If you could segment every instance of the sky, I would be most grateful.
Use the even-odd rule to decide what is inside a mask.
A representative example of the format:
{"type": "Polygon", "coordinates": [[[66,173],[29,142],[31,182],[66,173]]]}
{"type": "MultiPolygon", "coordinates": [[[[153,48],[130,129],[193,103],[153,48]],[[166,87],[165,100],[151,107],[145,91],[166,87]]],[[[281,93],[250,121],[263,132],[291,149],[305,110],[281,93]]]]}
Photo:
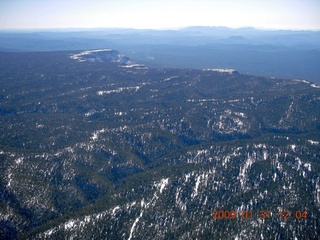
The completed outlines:
{"type": "Polygon", "coordinates": [[[222,26],[234,28],[249,27],[268,29],[316,30],[320,30],[320,0],[199,0],[0,0],[0,29],[40,29],[63,28],[125,28],[148,29],[175,29],[190,26],[222,26]]]}

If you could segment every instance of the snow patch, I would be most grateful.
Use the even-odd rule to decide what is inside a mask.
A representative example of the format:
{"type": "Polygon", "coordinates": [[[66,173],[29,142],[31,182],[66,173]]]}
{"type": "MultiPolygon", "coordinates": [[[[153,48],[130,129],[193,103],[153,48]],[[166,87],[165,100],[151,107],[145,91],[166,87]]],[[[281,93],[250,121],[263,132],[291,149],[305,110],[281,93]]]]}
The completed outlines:
{"type": "Polygon", "coordinates": [[[134,230],[136,226],[143,214],[143,211],[142,211],[139,216],[139,217],[136,218],[131,228],[130,233],[128,240],[131,240],[133,235],[134,230]]]}
{"type": "Polygon", "coordinates": [[[310,82],[306,80],[294,79],[293,81],[297,82],[301,82],[305,83],[310,84],[311,87],[315,88],[319,88],[320,90],[320,86],[317,85],[313,83],[310,83],[310,82]]]}
{"type": "Polygon", "coordinates": [[[144,69],[148,69],[145,65],[141,64],[132,64],[128,65],[124,65],[120,67],[127,68],[131,68],[144,69]]]}
{"type": "Polygon", "coordinates": [[[320,88],[320,86],[319,86],[315,84],[311,84],[311,87],[316,88],[320,88]]]}
{"type": "Polygon", "coordinates": [[[20,157],[16,159],[15,162],[17,165],[20,165],[23,161],[24,158],[22,157],[20,157]]]}
{"type": "Polygon", "coordinates": [[[248,156],[247,160],[243,166],[239,168],[241,169],[240,170],[238,178],[240,181],[241,187],[244,191],[245,185],[245,183],[247,178],[246,174],[247,176],[247,172],[251,167],[251,165],[255,162],[254,158],[251,158],[251,156],[248,156]]]}
{"type": "Polygon", "coordinates": [[[112,210],[112,215],[115,215],[116,211],[120,210],[120,208],[121,207],[117,206],[112,210]]]}
{"type": "Polygon", "coordinates": [[[142,87],[140,86],[135,86],[131,87],[123,87],[112,90],[100,91],[97,92],[97,95],[101,96],[106,94],[117,93],[123,92],[125,90],[130,90],[128,91],[132,90],[136,92],[137,91],[142,87]]]}
{"type": "Polygon", "coordinates": [[[296,147],[297,146],[293,144],[291,145],[290,146],[293,151],[295,151],[296,147]]]}
{"type": "Polygon", "coordinates": [[[79,62],[85,62],[86,60],[81,57],[87,55],[88,55],[92,53],[101,52],[109,52],[113,50],[111,49],[99,49],[97,50],[90,50],[84,51],[78,54],[74,54],[70,56],[70,58],[78,61],[79,62]]]}
{"type": "Polygon", "coordinates": [[[91,139],[94,141],[98,140],[100,132],[101,133],[103,133],[107,130],[105,129],[100,129],[102,130],[98,130],[93,133],[91,139]]]}
{"type": "Polygon", "coordinates": [[[168,184],[169,182],[169,178],[165,178],[167,179],[161,179],[159,183],[155,184],[155,186],[159,188],[160,193],[162,193],[162,192],[168,184]]]}
{"type": "Polygon", "coordinates": [[[175,78],[178,78],[180,76],[173,76],[169,77],[163,80],[164,81],[169,81],[175,78]]]}
{"type": "Polygon", "coordinates": [[[319,141],[308,140],[308,142],[312,145],[319,145],[319,141]]]}
{"type": "Polygon", "coordinates": [[[232,74],[236,72],[236,71],[235,69],[225,68],[216,68],[212,69],[208,68],[210,69],[203,69],[203,71],[210,71],[222,73],[227,73],[232,74]]]}
{"type": "Polygon", "coordinates": [[[65,222],[64,229],[67,230],[71,229],[75,227],[75,221],[73,220],[68,221],[66,224],[65,222]]]}

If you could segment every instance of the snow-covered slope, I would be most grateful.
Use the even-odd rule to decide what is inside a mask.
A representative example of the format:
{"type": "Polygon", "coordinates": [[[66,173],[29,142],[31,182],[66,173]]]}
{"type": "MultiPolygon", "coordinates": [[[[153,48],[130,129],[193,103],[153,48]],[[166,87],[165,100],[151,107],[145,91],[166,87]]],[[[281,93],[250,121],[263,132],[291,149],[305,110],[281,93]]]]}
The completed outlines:
{"type": "Polygon", "coordinates": [[[132,62],[128,57],[123,54],[122,54],[117,51],[110,49],[99,49],[95,50],[89,50],[83,51],[79,53],[70,55],[70,58],[74,59],[80,62],[86,62],[84,61],[95,62],[115,62],[125,64],[131,64],[132,62]]]}

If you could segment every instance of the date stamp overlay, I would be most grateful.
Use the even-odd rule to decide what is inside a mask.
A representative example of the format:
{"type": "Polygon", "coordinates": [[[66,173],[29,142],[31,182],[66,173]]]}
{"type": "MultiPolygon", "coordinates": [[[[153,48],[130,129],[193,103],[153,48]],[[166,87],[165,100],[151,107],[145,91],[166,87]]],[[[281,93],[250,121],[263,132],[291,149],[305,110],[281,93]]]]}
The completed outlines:
{"type": "Polygon", "coordinates": [[[276,212],[269,210],[244,210],[240,211],[232,210],[213,210],[212,213],[212,219],[215,220],[224,220],[222,219],[230,220],[241,219],[245,220],[249,219],[273,219],[278,218],[276,219],[285,220],[293,219],[300,220],[307,219],[307,211],[305,210],[298,210],[290,211],[286,209],[282,209],[284,210],[277,210],[276,212]]]}

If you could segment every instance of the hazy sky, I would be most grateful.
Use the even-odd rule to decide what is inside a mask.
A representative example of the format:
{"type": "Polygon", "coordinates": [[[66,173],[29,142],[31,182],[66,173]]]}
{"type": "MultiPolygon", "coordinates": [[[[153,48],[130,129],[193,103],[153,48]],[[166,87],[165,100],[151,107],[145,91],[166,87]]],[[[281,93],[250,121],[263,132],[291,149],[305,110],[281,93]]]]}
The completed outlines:
{"type": "Polygon", "coordinates": [[[107,27],[146,28],[176,28],[188,26],[224,26],[237,28],[240,27],[250,27],[284,29],[315,29],[320,30],[320,0],[0,0],[0,29],[17,28],[21,29],[32,28],[84,28],[107,27]]]}

